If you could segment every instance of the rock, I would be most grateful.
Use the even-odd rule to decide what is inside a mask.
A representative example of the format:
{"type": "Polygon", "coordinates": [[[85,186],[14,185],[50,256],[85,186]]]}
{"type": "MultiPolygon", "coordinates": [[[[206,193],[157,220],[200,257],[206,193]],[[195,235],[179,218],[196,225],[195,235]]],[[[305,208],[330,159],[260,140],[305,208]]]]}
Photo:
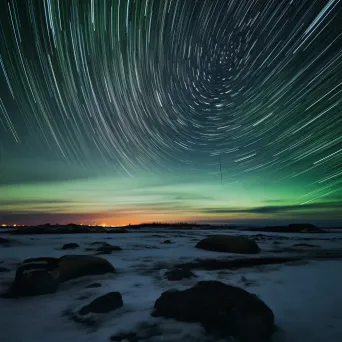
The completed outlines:
{"type": "Polygon", "coordinates": [[[93,275],[98,275],[108,273],[115,273],[115,268],[106,260],[100,257],[84,255],[66,255],[59,259],[46,257],[26,259],[17,269],[15,278],[10,288],[8,296],[25,296],[52,293],[56,291],[60,282],[64,282],[73,279],[84,276],[93,275]]]}
{"type": "Polygon", "coordinates": [[[58,267],[60,259],[59,258],[47,257],[40,257],[36,258],[32,258],[26,259],[23,261],[23,264],[33,263],[36,264],[40,264],[42,265],[41,268],[47,269],[51,270],[58,267]],[[43,266],[44,265],[46,266],[43,266]]]}
{"type": "Polygon", "coordinates": [[[166,272],[165,275],[166,278],[170,281],[178,281],[183,279],[186,278],[196,277],[195,274],[190,271],[190,270],[182,268],[177,268],[166,272]]]}
{"type": "Polygon", "coordinates": [[[19,243],[19,242],[14,240],[0,237],[0,246],[5,247],[9,247],[14,245],[18,245],[19,243]]]}
{"type": "Polygon", "coordinates": [[[68,281],[68,280],[84,276],[93,275],[97,275],[109,273],[115,273],[115,269],[112,264],[105,259],[96,256],[82,255],[65,255],[60,258],[59,267],[59,280],[62,282],[68,281]]]}
{"type": "Polygon", "coordinates": [[[197,259],[193,261],[184,263],[177,264],[176,267],[180,268],[195,269],[213,270],[228,269],[234,269],[247,268],[264,265],[282,264],[299,260],[299,257],[276,257],[271,256],[269,257],[258,257],[250,258],[226,259],[197,259]]]}
{"type": "Polygon", "coordinates": [[[103,242],[101,246],[96,249],[98,255],[109,254],[110,254],[114,251],[120,251],[122,250],[121,247],[117,246],[114,246],[109,244],[105,242],[103,242]]]}
{"type": "Polygon", "coordinates": [[[42,295],[56,292],[59,285],[59,281],[53,273],[57,268],[59,259],[51,258],[33,258],[27,259],[17,268],[15,278],[9,290],[8,297],[19,296],[29,296],[42,295]]]}
{"type": "Polygon", "coordinates": [[[196,244],[196,248],[213,251],[222,252],[232,253],[249,254],[257,254],[260,250],[256,242],[247,238],[239,236],[227,235],[214,235],[203,239],[196,244]]]}
{"type": "Polygon", "coordinates": [[[93,283],[88,285],[84,288],[97,288],[102,286],[101,283],[93,283]]]}
{"type": "Polygon", "coordinates": [[[202,281],[192,288],[182,291],[172,290],[163,293],[155,302],[153,316],[158,317],[172,318],[184,322],[200,322],[208,332],[213,334],[219,338],[231,336],[240,342],[264,342],[269,341],[274,331],[274,316],[272,310],[262,301],[254,295],[240,288],[224,284],[217,281],[202,281]]]}
{"type": "Polygon", "coordinates": [[[76,243],[66,243],[68,244],[64,244],[62,247],[63,250],[70,249],[74,249],[79,247],[80,246],[76,243]]]}
{"type": "Polygon", "coordinates": [[[56,292],[59,286],[59,282],[47,271],[43,269],[29,269],[21,271],[17,272],[15,280],[11,287],[10,292],[10,296],[34,296],[50,294],[56,292]]]}
{"type": "Polygon", "coordinates": [[[165,239],[163,243],[166,244],[171,244],[171,241],[167,239],[166,241],[165,239]]]}
{"type": "Polygon", "coordinates": [[[93,313],[106,313],[116,309],[122,306],[123,304],[122,297],[120,293],[118,292],[111,292],[97,298],[87,305],[80,309],[79,314],[81,315],[85,315],[92,312],[93,313]]]}
{"type": "Polygon", "coordinates": [[[294,244],[293,247],[318,247],[320,246],[304,243],[297,243],[299,244],[294,244]]]}

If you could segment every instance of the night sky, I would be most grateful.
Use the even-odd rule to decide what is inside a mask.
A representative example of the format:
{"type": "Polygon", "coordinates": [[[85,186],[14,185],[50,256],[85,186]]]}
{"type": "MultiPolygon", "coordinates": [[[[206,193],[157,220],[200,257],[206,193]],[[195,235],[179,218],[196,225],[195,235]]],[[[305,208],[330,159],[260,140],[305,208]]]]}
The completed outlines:
{"type": "Polygon", "coordinates": [[[336,0],[20,0],[0,0],[0,223],[34,224],[47,222],[121,225],[155,221],[172,222],[184,221],[265,224],[299,222],[334,225],[342,221],[342,1],[336,0]]]}

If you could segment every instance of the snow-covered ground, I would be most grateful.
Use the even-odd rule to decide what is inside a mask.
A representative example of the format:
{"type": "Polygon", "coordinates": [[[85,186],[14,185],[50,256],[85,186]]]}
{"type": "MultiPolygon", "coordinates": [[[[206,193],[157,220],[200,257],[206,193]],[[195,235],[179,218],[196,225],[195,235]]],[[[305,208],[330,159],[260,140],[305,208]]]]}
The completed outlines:
{"type": "Polygon", "coordinates": [[[274,342],[342,342],[342,259],[315,260],[309,256],[305,262],[282,265],[272,265],[234,270],[193,270],[197,277],[178,281],[169,281],[164,278],[165,271],[180,263],[192,261],[197,258],[206,259],[239,258],[244,256],[199,250],[193,247],[200,239],[210,234],[263,235],[256,241],[263,250],[260,255],[305,255],[306,251],[316,252],[342,249],[342,232],[323,234],[298,234],[264,233],[240,231],[172,230],[143,230],[122,234],[41,235],[17,236],[1,234],[1,237],[14,239],[22,244],[9,247],[0,247],[0,267],[6,267],[13,271],[0,273],[0,292],[5,291],[13,279],[16,267],[23,259],[35,257],[50,256],[57,257],[67,254],[93,254],[86,250],[93,241],[102,241],[122,247],[122,251],[102,256],[112,263],[117,270],[117,274],[84,278],[62,284],[58,292],[54,294],[29,298],[11,299],[0,299],[0,341],[13,342],[110,342],[110,336],[140,330],[142,326],[158,326],[156,335],[140,341],[187,342],[197,342],[212,341],[199,324],[187,324],[161,318],[154,318],[150,316],[155,301],[163,292],[172,288],[185,289],[194,285],[200,280],[217,280],[244,288],[248,291],[257,294],[274,312],[279,329],[273,337],[274,342]],[[122,308],[108,314],[98,315],[96,319],[98,324],[90,327],[74,322],[64,314],[67,310],[76,310],[96,297],[111,291],[119,291],[122,295],[124,304],[122,308]],[[61,250],[62,244],[76,242],[81,246],[73,251],[61,250]],[[103,287],[93,288],[84,288],[95,281],[101,283],[103,287]],[[305,243],[315,247],[292,246],[305,243]],[[163,244],[166,239],[171,240],[172,244],[163,244]],[[88,299],[78,299],[86,295],[88,299]]]}

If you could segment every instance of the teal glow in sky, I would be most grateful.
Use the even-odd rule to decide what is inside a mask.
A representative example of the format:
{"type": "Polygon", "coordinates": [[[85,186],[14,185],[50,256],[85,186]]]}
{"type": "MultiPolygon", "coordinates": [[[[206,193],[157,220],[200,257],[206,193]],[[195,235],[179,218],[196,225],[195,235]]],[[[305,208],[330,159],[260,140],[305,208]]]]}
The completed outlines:
{"type": "Polygon", "coordinates": [[[325,225],[342,224],[342,8],[340,0],[320,1],[202,0],[119,0],[50,1],[3,0],[0,5],[0,224],[70,223],[120,225],[148,222],[177,222],[181,221],[242,224],[261,224],[309,222],[325,225]]]}

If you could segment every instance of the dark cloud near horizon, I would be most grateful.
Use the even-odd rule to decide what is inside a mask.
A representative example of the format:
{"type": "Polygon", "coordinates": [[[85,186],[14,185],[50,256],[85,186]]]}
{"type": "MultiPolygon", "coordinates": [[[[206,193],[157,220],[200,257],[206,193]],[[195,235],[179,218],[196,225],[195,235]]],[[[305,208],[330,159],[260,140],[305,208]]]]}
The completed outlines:
{"type": "MultiPolygon", "coordinates": [[[[311,203],[303,205],[289,205],[269,206],[265,206],[250,208],[208,208],[200,209],[200,212],[210,214],[214,213],[221,214],[243,213],[256,214],[273,214],[286,213],[290,212],[297,211],[304,213],[312,212],[312,210],[318,210],[316,211],[327,210],[332,211],[337,210],[342,208],[342,202],[327,202],[325,203],[311,203]]],[[[340,214],[342,220],[342,211],[340,214]]]]}

